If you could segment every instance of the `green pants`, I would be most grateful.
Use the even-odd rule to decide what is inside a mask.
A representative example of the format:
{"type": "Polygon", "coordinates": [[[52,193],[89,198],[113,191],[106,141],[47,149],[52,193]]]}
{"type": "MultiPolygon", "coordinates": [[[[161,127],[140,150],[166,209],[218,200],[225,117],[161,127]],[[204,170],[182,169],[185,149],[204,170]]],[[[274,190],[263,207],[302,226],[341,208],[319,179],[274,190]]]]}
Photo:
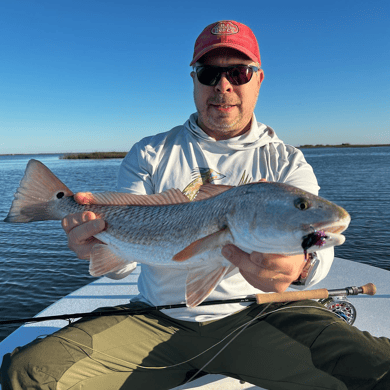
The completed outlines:
{"type": "MultiPolygon", "coordinates": [[[[237,313],[221,320],[198,323],[175,320],[159,312],[129,316],[120,315],[81,320],[43,339],[37,340],[25,347],[18,348],[11,354],[5,355],[1,370],[3,390],[48,389],[52,390],[101,389],[158,390],[171,389],[185,382],[189,374],[199,369],[215,355],[238,332],[231,333],[255,317],[265,306],[253,305],[237,313]]],[[[349,325],[332,313],[319,309],[322,305],[312,300],[287,304],[276,304],[269,307],[266,312],[280,309],[251,323],[241,334],[204,368],[204,372],[222,374],[240,379],[267,389],[295,390],[308,389],[390,389],[390,341],[385,338],[376,338],[349,325]]],[[[136,304],[121,307],[132,307],[136,304]]]]}

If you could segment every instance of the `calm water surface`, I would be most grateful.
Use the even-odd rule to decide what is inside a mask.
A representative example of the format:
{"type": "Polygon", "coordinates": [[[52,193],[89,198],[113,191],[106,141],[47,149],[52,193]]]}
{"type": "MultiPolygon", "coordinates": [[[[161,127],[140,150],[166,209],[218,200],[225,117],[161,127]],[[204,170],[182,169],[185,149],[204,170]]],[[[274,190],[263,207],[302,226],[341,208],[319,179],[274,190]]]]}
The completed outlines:
{"type": "MultiPolygon", "coordinates": [[[[33,316],[63,296],[95,279],[88,274],[88,262],[78,259],[67,247],[66,238],[58,221],[37,222],[33,224],[7,224],[2,222],[8,212],[13,196],[30,158],[35,158],[47,165],[72,191],[103,191],[115,189],[117,174],[121,160],[61,160],[58,155],[35,155],[33,156],[0,156],[0,319],[9,319],[33,316]]],[[[365,263],[390,270],[390,234],[387,226],[390,219],[390,147],[377,147],[375,148],[337,148],[303,149],[306,159],[313,167],[321,187],[320,195],[342,206],[351,214],[352,222],[345,234],[347,239],[344,245],[336,248],[336,256],[365,263]]],[[[18,326],[0,327],[0,341],[18,326]]]]}

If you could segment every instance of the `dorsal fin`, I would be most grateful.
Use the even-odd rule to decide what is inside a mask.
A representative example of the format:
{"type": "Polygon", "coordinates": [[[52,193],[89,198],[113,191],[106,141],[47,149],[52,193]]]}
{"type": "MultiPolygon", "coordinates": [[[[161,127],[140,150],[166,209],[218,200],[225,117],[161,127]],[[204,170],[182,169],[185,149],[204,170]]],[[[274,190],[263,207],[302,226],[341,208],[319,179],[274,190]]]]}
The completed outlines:
{"type": "Polygon", "coordinates": [[[232,188],[234,188],[234,186],[224,185],[219,185],[208,183],[206,183],[201,186],[194,200],[195,201],[203,200],[220,194],[232,188]]]}
{"type": "MultiPolygon", "coordinates": [[[[80,204],[87,205],[97,204],[98,205],[124,206],[133,205],[158,206],[164,205],[187,203],[191,201],[178,189],[170,189],[158,194],[146,195],[138,195],[126,193],[112,192],[93,193],[87,192],[79,192],[74,195],[75,201],[80,204]]],[[[201,186],[199,191],[194,201],[204,200],[217,195],[233,187],[231,186],[206,184],[201,186]]]]}
{"type": "Polygon", "coordinates": [[[147,195],[138,195],[126,193],[112,192],[93,193],[85,192],[80,192],[74,195],[75,201],[81,204],[87,204],[110,205],[116,206],[139,205],[164,205],[173,204],[188,203],[189,199],[178,189],[170,189],[159,194],[147,195]]]}

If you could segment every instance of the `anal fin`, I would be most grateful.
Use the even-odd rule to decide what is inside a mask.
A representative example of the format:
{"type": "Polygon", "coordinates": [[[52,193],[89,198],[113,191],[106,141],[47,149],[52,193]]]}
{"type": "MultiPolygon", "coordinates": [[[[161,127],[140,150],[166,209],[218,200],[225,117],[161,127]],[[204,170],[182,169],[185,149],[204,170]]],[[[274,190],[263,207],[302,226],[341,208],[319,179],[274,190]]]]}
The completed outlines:
{"type": "Polygon", "coordinates": [[[187,307],[196,307],[202,302],[213,292],[216,287],[227,273],[231,271],[235,267],[221,265],[218,267],[213,269],[209,266],[203,267],[199,267],[189,270],[187,277],[186,284],[186,303],[187,307]]]}

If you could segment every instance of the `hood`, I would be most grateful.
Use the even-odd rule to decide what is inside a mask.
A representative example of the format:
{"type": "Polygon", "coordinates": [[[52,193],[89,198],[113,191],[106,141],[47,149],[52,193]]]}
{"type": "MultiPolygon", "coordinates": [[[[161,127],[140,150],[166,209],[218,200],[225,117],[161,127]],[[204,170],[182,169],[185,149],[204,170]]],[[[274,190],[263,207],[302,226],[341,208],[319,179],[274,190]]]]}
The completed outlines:
{"type": "Polygon", "coordinates": [[[278,138],[273,129],[257,121],[255,115],[253,114],[252,122],[250,130],[244,134],[230,139],[217,141],[205,133],[197,124],[198,113],[193,113],[183,126],[197,139],[197,141],[203,145],[207,145],[215,147],[217,146],[223,149],[238,150],[246,150],[260,147],[270,143],[282,143],[282,141],[278,138]]]}

